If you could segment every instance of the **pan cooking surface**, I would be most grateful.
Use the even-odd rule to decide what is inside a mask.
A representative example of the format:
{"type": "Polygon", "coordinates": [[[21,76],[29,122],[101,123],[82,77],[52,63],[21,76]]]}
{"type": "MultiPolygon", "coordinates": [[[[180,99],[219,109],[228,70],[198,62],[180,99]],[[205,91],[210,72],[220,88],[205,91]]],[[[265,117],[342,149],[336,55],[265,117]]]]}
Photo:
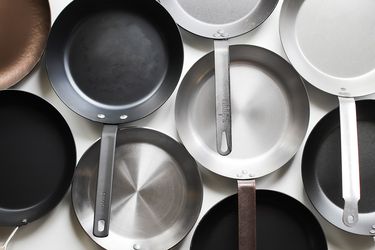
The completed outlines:
{"type": "Polygon", "coordinates": [[[69,68],[73,78],[78,87],[89,97],[101,103],[113,105],[121,105],[132,104],[136,102],[143,102],[156,92],[164,79],[168,66],[168,54],[164,46],[163,39],[154,25],[143,17],[124,11],[114,9],[94,14],[81,23],[72,36],[69,52],[69,68]]]}
{"type": "Polygon", "coordinates": [[[325,73],[337,77],[353,77],[360,76],[375,69],[375,51],[374,47],[375,35],[374,24],[375,26],[375,16],[372,11],[375,9],[375,2],[371,0],[362,0],[358,1],[344,0],[306,0],[300,10],[297,17],[296,24],[296,35],[302,52],[313,66],[325,73]]]}
{"type": "MultiPolygon", "coordinates": [[[[325,238],[322,230],[319,224],[309,210],[297,201],[292,198],[278,192],[262,190],[257,190],[257,212],[257,226],[256,230],[257,238],[257,250],[272,250],[276,249],[285,250],[322,250],[327,249],[325,238]]],[[[194,234],[191,245],[191,250],[219,250],[238,249],[238,220],[237,195],[233,195],[216,204],[203,218],[199,224],[194,234]]]]}
{"type": "Polygon", "coordinates": [[[13,91],[0,92],[0,114],[2,118],[0,125],[0,156],[1,160],[0,169],[0,224],[11,225],[19,225],[23,219],[32,221],[56,205],[62,197],[70,184],[76,162],[74,141],[68,126],[60,114],[51,106],[43,100],[25,92],[13,91]]]}
{"type": "Polygon", "coordinates": [[[190,15],[203,22],[215,24],[224,24],[233,22],[238,20],[244,17],[253,10],[260,0],[239,0],[233,1],[219,0],[177,0],[183,9],[187,11],[190,15]]]}
{"type": "Polygon", "coordinates": [[[161,133],[149,129],[131,128],[118,131],[116,151],[111,212],[111,220],[109,236],[105,238],[97,238],[92,235],[97,170],[100,144],[98,142],[85,153],[78,165],[73,184],[73,205],[77,216],[82,226],[92,239],[102,246],[109,249],[132,249],[135,244],[146,250],[168,249],[181,240],[193,225],[199,213],[202,200],[202,188],[196,164],[183,147],[172,139],[161,133]]]}
{"type": "Polygon", "coordinates": [[[345,230],[353,232],[367,235],[374,221],[375,203],[374,187],[375,171],[374,167],[375,165],[375,112],[374,114],[375,103],[373,100],[357,101],[358,138],[359,140],[359,154],[361,197],[359,203],[359,225],[352,228],[346,227],[341,221],[341,217],[344,204],[342,197],[341,168],[340,127],[339,113],[338,109],[336,109],[324,117],[316,126],[311,133],[305,147],[303,156],[302,167],[302,171],[305,188],[310,199],[319,212],[331,222],[345,230]],[[370,216],[366,218],[361,216],[370,216]]]}
{"type": "MultiPolygon", "coordinates": [[[[279,86],[283,83],[277,78],[269,73],[259,64],[247,62],[232,62],[230,71],[231,79],[232,110],[233,152],[226,157],[237,159],[244,159],[265,154],[273,148],[283,136],[289,122],[288,119],[291,109],[288,102],[286,93],[281,90],[279,86]],[[248,142],[243,144],[238,142],[248,142]]],[[[211,151],[216,151],[216,132],[213,128],[215,127],[215,115],[214,76],[211,71],[206,77],[196,96],[195,103],[190,106],[195,110],[190,113],[191,123],[194,129],[199,135],[211,151]]]]}
{"type": "Polygon", "coordinates": [[[39,60],[41,56],[45,46],[50,28],[50,13],[48,0],[1,0],[0,9],[0,67],[0,89],[5,89],[18,82],[27,74],[28,74],[39,60]]]}

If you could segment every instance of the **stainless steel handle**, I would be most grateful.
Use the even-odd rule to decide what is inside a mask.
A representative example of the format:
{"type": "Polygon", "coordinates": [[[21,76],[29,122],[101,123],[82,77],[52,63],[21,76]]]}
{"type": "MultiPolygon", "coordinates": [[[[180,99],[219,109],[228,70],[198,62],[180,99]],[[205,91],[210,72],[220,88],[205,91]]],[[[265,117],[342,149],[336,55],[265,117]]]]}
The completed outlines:
{"type": "Polygon", "coordinates": [[[116,141],[118,126],[116,125],[104,125],[102,133],[101,142],[99,164],[97,180],[97,184],[95,206],[94,219],[93,234],[97,237],[104,237],[108,236],[109,230],[110,216],[111,208],[112,186],[113,176],[114,162],[116,141]]]}
{"type": "Polygon", "coordinates": [[[224,39],[224,40],[214,40],[215,74],[215,82],[216,104],[216,140],[217,150],[219,154],[224,155],[228,155],[232,150],[231,118],[231,111],[230,88],[230,74],[229,49],[229,45],[228,41],[224,39]]]}
{"type": "Polygon", "coordinates": [[[238,180],[238,205],[239,237],[239,250],[256,250],[256,189],[255,180],[238,180]]]}
{"type": "Polygon", "coordinates": [[[1,247],[0,245],[0,250],[6,250],[9,243],[14,236],[17,231],[19,228],[20,227],[16,227],[12,232],[5,242],[1,247]]]}
{"type": "Polygon", "coordinates": [[[340,115],[341,152],[342,166],[342,194],[345,202],[343,216],[343,222],[346,226],[351,227],[355,225],[358,221],[358,202],[360,199],[360,181],[359,164],[358,141],[357,128],[356,107],[354,98],[339,97],[340,115]]]}

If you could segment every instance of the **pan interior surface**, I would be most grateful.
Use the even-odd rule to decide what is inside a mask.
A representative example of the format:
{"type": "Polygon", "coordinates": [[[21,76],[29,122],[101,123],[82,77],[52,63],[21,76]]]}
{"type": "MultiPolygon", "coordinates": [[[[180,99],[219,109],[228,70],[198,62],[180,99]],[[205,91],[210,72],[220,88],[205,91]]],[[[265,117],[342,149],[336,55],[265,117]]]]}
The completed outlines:
{"type": "Polygon", "coordinates": [[[296,33],[299,45],[302,52],[312,65],[320,70],[324,73],[335,77],[348,78],[360,76],[369,72],[375,69],[375,50],[373,45],[375,41],[375,30],[374,32],[375,18],[373,11],[375,8],[375,2],[370,0],[363,0],[354,2],[349,0],[334,0],[330,1],[320,0],[306,0],[299,11],[296,22],[296,33]]]}
{"type": "Polygon", "coordinates": [[[168,249],[178,243],[192,227],[199,213],[202,200],[202,188],[196,164],[183,147],[172,139],[158,132],[147,129],[133,128],[119,131],[116,149],[111,215],[110,234],[105,238],[97,238],[92,235],[92,219],[93,221],[97,168],[100,144],[96,143],[83,157],[79,163],[73,186],[73,204],[78,218],[85,231],[100,245],[108,249],[131,249],[137,245],[142,249],[168,249]]]}
{"type": "Polygon", "coordinates": [[[214,24],[221,24],[230,23],[238,20],[244,17],[254,9],[261,0],[240,0],[233,2],[226,1],[220,0],[178,0],[178,1],[182,8],[186,10],[190,15],[203,22],[214,24]]]}
{"type": "Polygon", "coordinates": [[[100,103],[111,105],[133,105],[139,102],[143,102],[155,93],[164,80],[168,66],[168,53],[162,38],[156,27],[142,16],[113,8],[113,10],[101,11],[92,15],[84,20],[73,32],[68,53],[69,70],[75,82],[82,92],[90,98],[100,103]]]}
{"type": "Polygon", "coordinates": [[[231,57],[230,72],[231,76],[232,134],[233,146],[232,153],[224,157],[216,153],[214,75],[214,66],[212,53],[202,58],[186,75],[179,90],[176,103],[176,121],[179,134],[184,144],[197,161],[207,168],[219,174],[229,177],[243,179],[265,175],[284,165],[294,155],[305,135],[309,116],[308,98],[303,84],[299,76],[288,63],[273,53],[261,48],[249,46],[232,46],[230,52],[231,57]]]}
{"type": "MultiPolygon", "coordinates": [[[[299,202],[292,198],[284,194],[273,191],[263,190],[256,190],[257,211],[256,224],[256,244],[258,250],[271,250],[275,249],[290,250],[322,250],[327,249],[325,237],[323,232],[318,222],[311,212],[299,202]]],[[[233,195],[223,200],[210,209],[200,222],[194,234],[190,249],[195,250],[205,249],[206,250],[217,250],[238,249],[238,222],[237,195],[233,195]]]]}
{"type": "Polygon", "coordinates": [[[76,161],[76,154],[74,140],[69,128],[62,116],[49,104],[40,98],[28,93],[19,91],[1,91],[0,96],[0,112],[2,119],[0,126],[0,156],[1,160],[0,169],[0,225],[19,225],[24,224],[23,220],[30,222],[38,218],[51,209],[59,202],[70,185],[76,161]]]}
{"type": "Polygon", "coordinates": [[[334,0],[330,1],[318,0],[286,0],[283,5],[280,20],[280,33],[284,48],[288,57],[299,73],[308,81],[322,90],[335,95],[354,97],[375,93],[375,86],[367,83],[375,81],[375,49],[373,45],[375,41],[375,17],[372,10],[375,9],[375,2],[371,0],[362,0],[354,2],[349,0],[334,0]]]}
{"type": "Polygon", "coordinates": [[[344,206],[344,202],[342,198],[341,165],[340,128],[339,109],[332,111],[321,120],[316,126],[309,137],[303,154],[302,171],[305,188],[308,195],[313,204],[322,215],[332,223],[341,228],[348,231],[360,234],[368,234],[375,219],[375,196],[373,192],[373,181],[375,178],[375,172],[374,168],[375,160],[374,152],[375,148],[375,115],[373,111],[375,107],[375,101],[371,100],[357,101],[357,111],[359,148],[361,195],[359,203],[359,224],[351,228],[346,227],[341,220],[342,211],[344,206]],[[324,211],[322,207],[327,207],[324,211]],[[370,216],[370,221],[366,216],[370,216]]]}
{"type": "Polygon", "coordinates": [[[50,10],[48,0],[36,0],[32,1],[18,0],[2,0],[0,7],[0,53],[1,57],[0,64],[0,89],[5,89],[15,84],[28,74],[32,70],[39,60],[44,50],[46,44],[51,22],[50,17],[50,10]]]}
{"type": "Polygon", "coordinates": [[[180,26],[192,33],[201,36],[214,39],[226,39],[241,35],[254,29],[266,20],[273,11],[279,0],[238,0],[234,1],[218,0],[160,0],[160,2],[169,12],[180,26]]]}

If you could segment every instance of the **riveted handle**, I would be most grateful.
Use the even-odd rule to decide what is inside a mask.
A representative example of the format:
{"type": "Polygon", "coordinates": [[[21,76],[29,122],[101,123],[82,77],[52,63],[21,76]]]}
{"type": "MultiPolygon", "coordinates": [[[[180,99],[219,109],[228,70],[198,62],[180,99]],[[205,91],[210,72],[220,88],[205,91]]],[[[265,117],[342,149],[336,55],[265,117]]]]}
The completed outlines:
{"type": "Polygon", "coordinates": [[[232,150],[231,118],[231,110],[230,87],[230,75],[229,48],[229,44],[227,40],[223,39],[224,40],[215,40],[214,43],[215,72],[215,82],[216,104],[216,140],[217,150],[219,154],[224,155],[228,155],[232,150]]]}
{"type": "Polygon", "coordinates": [[[98,169],[97,184],[95,206],[94,217],[94,221],[93,232],[94,236],[99,237],[104,237],[108,236],[109,231],[110,217],[111,207],[112,187],[114,164],[115,150],[118,125],[104,125],[103,127],[100,150],[99,167],[98,169]]]}
{"type": "Polygon", "coordinates": [[[339,97],[340,111],[340,124],[341,146],[342,172],[342,194],[345,202],[343,214],[343,222],[346,226],[351,227],[355,225],[358,221],[358,202],[360,199],[360,181],[359,164],[358,141],[357,128],[356,107],[354,98],[339,97]]]}
{"type": "Polygon", "coordinates": [[[239,240],[239,250],[256,250],[256,189],[255,180],[238,180],[238,202],[239,240]]]}

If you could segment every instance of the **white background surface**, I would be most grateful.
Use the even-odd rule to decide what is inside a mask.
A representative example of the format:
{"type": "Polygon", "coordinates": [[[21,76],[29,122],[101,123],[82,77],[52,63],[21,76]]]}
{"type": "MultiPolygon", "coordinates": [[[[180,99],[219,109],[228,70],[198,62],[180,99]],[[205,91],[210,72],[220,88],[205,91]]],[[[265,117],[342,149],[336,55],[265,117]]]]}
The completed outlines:
{"type": "MultiPolygon", "coordinates": [[[[63,200],[52,212],[40,219],[20,229],[8,247],[12,250],[39,249],[37,250],[52,249],[60,250],[65,249],[77,250],[86,249],[101,249],[84,233],[75,217],[71,204],[70,190],[63,200]]],[[[303,190],[300,167],[303,146],[292,162],[278,171],[263,178],[257,180],[257,187],[281,191],[303,202],[316,215],[322,226],[328,240],[329,250],[362,250],[375,249],[375,244],[372,238],[352,235],[335,228],[327,222],[314,211],[303,190]]],[[[101,125],[82,118],[71,111],[61,102],[51,88],[46,74],[43,60],[32,73],[14,88],[31,92],[43,97],[53,104],[63,115],[69,124],[75,137],[77,149],[77,161],[91,144],[100,137],[101,125]]],[[[254,31],[240,37],[230,40],[231,44],[241,43],[258,45],[271,50],[286,58],[279,38],[278,21],[282,1],[280,1],[275,11],[266,22],[254,31]]],[[[204,200],[200,218],[213,205],[228,195],[236,192],[236,181],[214,175],[201,168],[202,177],[204,184],[204,200]]],[[[147,126],[161,131],[175,138],[177,134],[175,129],[174,112],[175,91],[173,95],[162,108],[150,116],[133,124],[147,126]]],[[[181,30],[184,43],[185,60],[182,78],[195,61],[213,49],[213,42],[190,34],[185,31],[181,30]]],[[[336,97],[328,95],[309,85],[307,87],[310,98],[311,108],[310,124],[308,133],[323,115],[338,105],[336,97]]],[[[53,21],[61,11],[71,0],[50,0],[53,21]]],[[[184,241],[174,248],[174,250],[188,250],[195,227],[184,241]]],[[[0,228],[0,243],[4,240],[10,228],[0,228]]]]}

